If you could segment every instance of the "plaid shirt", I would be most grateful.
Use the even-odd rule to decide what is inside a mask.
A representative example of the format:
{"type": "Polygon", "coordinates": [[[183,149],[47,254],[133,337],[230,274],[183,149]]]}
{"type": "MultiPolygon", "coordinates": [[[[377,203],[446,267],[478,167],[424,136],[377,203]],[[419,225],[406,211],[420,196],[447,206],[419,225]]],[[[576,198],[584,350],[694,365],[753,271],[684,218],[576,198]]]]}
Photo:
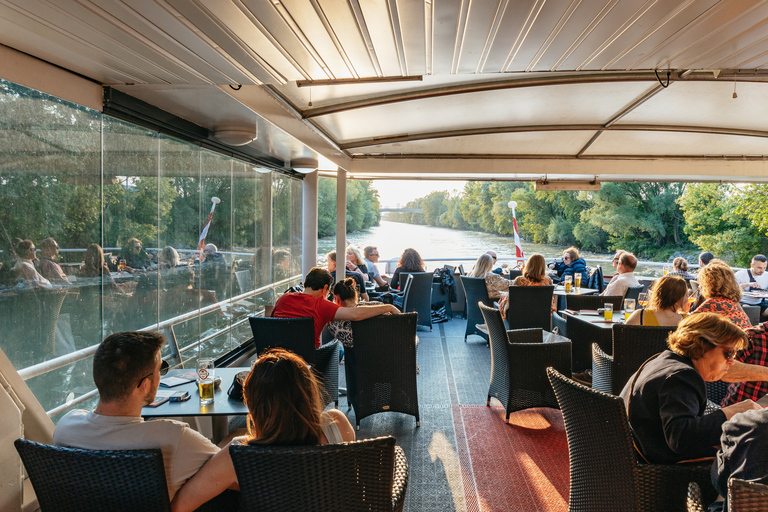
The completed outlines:
{"type": "MultiPolygon", "coordinates": [[[[756,326],[745,329],[749,339],[749,346],[743,351],[739,352],[736,358],[740,362],[765,366],[768,366],[768,321],[756,326]]],[[[768,392],[768,382],[760,381],[746,381],[748,382],[732,383],[730,384],[725,398],[723,399],[722,406],[726,406],[732,404],[748,399],[756,401],[768,392]]]]}

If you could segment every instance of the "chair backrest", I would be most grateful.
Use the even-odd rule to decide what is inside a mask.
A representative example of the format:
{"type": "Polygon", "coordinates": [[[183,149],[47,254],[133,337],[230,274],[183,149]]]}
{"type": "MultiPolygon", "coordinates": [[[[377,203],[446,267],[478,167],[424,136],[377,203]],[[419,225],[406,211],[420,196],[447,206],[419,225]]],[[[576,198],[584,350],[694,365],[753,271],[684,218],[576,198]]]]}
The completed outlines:
{"type": "Polygon", "coordinates": [[[229,449],[239,484],[241,510],[257,510],[263,512],[295,510],[308,511],[383,511],[391,512],[395,461],[395,438],[388,436],[348,443],[313,446],[282,446],[232,445],[229,449]]]}
{"type": "Polygon", "coordinates": [[[594,310],[601,308],[603,308],[605,303],[612,303],[615,312],[621,309],[624,297],[620,296],[579,295],[567,295],[566,300],[567,308],[578,311],[583,309],[594,310]]]}
{"type": "Polygon", "coordinates": [[[552,324],[553,332],[556,327],[559,334],[566,337],[568,336],[567,331],[567,320],[556,312],[552,312],[552,324]]]}
{"type": "Polygon", "coordinates": [[[507,276],[510,281],[512,281],[517,277],[521,276],[522,274],[522,270],[516,269],[510,269],[509,271],[509,275],[507,276]]]}
{"type": "Polygon", "coordinates": [[[554,286],[509,286],[507,321],[510,330],[516,329],[539,328],[547,331],[551,331],[552,309],[552,301],[554,286]]]}
{"type": "Polygon", "coordinates": [[[250,291],[254,289],[253,284],[251,272],[250,270],[242,270],[234,272],[238,285],[241,294],[250,291]]]}
{"type": "Polygon", "coordinates": [[[752,325],[758,325],[760,322],[760,318],[761,314],[760,311],[760,306],[745,305],[741,304],[742,307],[745,313],[748,317],[752,325]]]}
{"type": "Polygon", "coordinates": [[[256,353],[260,354],[269,348],[280,347],[298,354],[309,364],[316,364],[314,322],[313,318],[285,318],[263,317],[249,317],[250,324],[254,339],[256,353]]]}
{"type": "MultiPolygon", "coordinates": [[[[488,332],[491,355],[491,382],[499,382],[504,384],[508,388],[509,369],[507,351],[506,345],[508,341],[507,334],[507,330],[505,326],[499,310],[495,308],[490,307],[478,302],[478,306],[486,325],[488,332]]],[[[496,396],[506,404],[508,390],[505,390],[502,397],[496,396]]]]}
{"type": "Polygon", "coordinates": [[[552,368],[548,368],[547,373],[561,409],[565,426],[569,451],[570,469],[570,482],[569,511],[609,510],[618,512],[638,510],[638,481],[635,469],[637,465],[624,403],[620,397],[608,395],[582,385],[564,376],[552,368]]]}
{"type": "Polygon", "coordinates": [[[751,482],[736,478],[730,478],[728,482],[728,508],[729,512],[763,512],[768,511],[768,485],[756,482],[751,482]]]}
{"type": "Polygon", "coordinates": [[[431,327],[431,310],[433,273],[427,272],[409,273],[408,280],[409,284],[407,290],[404,295],[403,308],[403,313],[412,312],[418,313],[418,324],[431,327]]]}
{"type": "Polygon", "coordinates": [[[46,445],[18,438],[14,444],[23,462],[35,491],[42,512],[91,512],[108,510],[123,511],[135,510],[164,512],[171,511],[161,449],[109,451],[85,450],[46,445]]]}
{"type": "Polygon", "coordinates": [[[602,293],[605,288],[604,278],[601,266],[597,264],[597,266],[589,270],[587,275],[586,284],[588,288],[597,289],[598,293],[602,293]]]}
{"type": "Polygon", "coordinates": [[[483,323],[482,315],[478,307],[478,301],[492,308],[493,303],[488,296],[487,289],[484,278],[474,278],[461,275],[460,279],[463,286],[466,300],[467,322],[465,333],[465,339],[467,334],[477,334],[487,339],[487,336],[476,329],[475,325],[483,323]]]}
{"type": "Polygon", "coordinates": [[[613,345],[612,394],[618,395],[630,378],[648,358],[668,348],[666,342],[669,333],[674,331],[677,327],[663,326],[643,326],[637,325],[615,324],[613,328],[613,345]]]}
{"type": "Polygon", "coordinates": [[[465,276],[466,274],[465,270],[464,269],[463,264],[460,264],[458,267],[459,273],[461,276],[465,276]]]}
{"type": "Polygon", "coordinates": [[[637,301],[639,294],[643,292],[645,286],[642,284],[636,287],[629,287],[626,292],[624,298],[627,299],[633,299],[637,301]]]}

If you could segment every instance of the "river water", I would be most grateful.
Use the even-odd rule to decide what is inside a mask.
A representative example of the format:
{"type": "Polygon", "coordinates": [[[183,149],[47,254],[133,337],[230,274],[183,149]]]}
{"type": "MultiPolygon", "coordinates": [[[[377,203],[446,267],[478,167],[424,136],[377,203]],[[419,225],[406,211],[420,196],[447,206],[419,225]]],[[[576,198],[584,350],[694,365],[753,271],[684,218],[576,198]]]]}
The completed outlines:
{"type": "MultiPolygon", "coordinates": [[[[447,263],[457,267],[462,262],[466,271],[470,270],[478,256],[491,249],[497,253],[499,264],[505,262],[512,266],[516,265],[514,239],[493,234],[395,222],[382,220],[380,225],[363,232],[348,233],[347,241],[361,248],[370,245],[376,246],[380,254],[380,263],[386,260],[397,260],[405,248],[415,248],[425,260],[438,260],[427,262],[427,269],[431,270],[447,263]],[[464,261],[445,261],[444,258],[460,258],[464,261]]],[[[523,252],[527,256],[536,252],[543,254],[547,262],[562,256],[562,251],[567,247],[522,241],[523,252]]],[[[605,254],[584,252],[582,255],[590,266],[599,263],[606,274],[614,273],[610,263],[612,254],[605,254]]],[[[318,261],[325,262],[325,254],[335,248],[335,237],[329,237],[318,240],[318,261]]],[[[663,267],[647,265],[640,262],[635,274],[649,276],[661,276],[663,267]]]]}

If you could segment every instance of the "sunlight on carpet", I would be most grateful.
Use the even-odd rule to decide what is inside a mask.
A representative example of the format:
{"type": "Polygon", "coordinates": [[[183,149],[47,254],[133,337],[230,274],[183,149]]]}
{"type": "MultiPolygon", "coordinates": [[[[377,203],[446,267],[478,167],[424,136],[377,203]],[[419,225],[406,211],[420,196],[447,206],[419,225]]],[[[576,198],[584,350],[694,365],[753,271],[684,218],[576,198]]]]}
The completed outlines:
{"type": "Polygon", "coordinates": [[[467,510],[488,512],[507,510],[543,511],[567,511],[568,488],[569,484],[568,455],[566,436],[560,411],[546,408],[538,408],[512,413],[509,424],[504,423],[504,408],[480,406],[453,406],[453,417],[466,500],[467,510]]]}

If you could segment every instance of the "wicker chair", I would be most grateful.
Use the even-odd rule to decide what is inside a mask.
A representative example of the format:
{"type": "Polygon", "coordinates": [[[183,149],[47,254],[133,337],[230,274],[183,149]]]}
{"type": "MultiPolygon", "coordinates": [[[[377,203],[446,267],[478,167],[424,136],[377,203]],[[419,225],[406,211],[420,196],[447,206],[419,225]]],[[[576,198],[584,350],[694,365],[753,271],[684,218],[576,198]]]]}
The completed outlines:
{"type": "Polygon", "coordinates": [[[484,278],[467,277],[462,275],[460,278],[463,285],[466,299],[467,319],[464,340],[466,343],[468,335],[475,334],[482,337],[488,342],[488,336],[477,328],[476,325],[484,323],[482,315],[478,307],[478,303],[480,302],[489,307],[493,307],[493,301],[489,298],[484,278]]]}
{"type": "Polygon", "coordinates": [[[696,482],[690,482],[688,487],[687,496],[687,512],[707,512],[708,506],[705,504],[702,496],[701,489],[696,482]]]}
{"type": "Polygon", "coordinates": [[[611,329],[607,329],[581,320],[571,315],[565,316],[567,337],[571,340],[572,346],[572,356],[573,372],[581,372],[592,367],[592,346],[595,342],[604,353],[612,353],[612,333],[611,329]]]}
{"type": "Polygon", "coordinates": [[[627,299],[633,299],[637,301],[639,294],[643,292],[645,286],[642,284],[636,287],[629,287],[626,292],[624,298],[627,299]]]}
{"type": "Polygon", "coordinates": [[[405,313],[400,315],[384,315],[352,323],[354,346],[345,348],[345,358],[354,359],[354,370],[345,368],[348,378],[353,370],[355,375],[347,380],[348,400],[354,409],[357,429],[359,430],[360,421],[370,415],[382,412],[399,412],[415,416],[417,428],[419,419],[417,383],[416,348],[415,344],[417,317],[416,313],[405,313]]]}
{"type": "Polygon", "coordinates": [[[748,317],[750,321],[751,325],[758,325],[761,319],[760,306],[754,306],[741,304],[742,308],[748,317]]]}
{"type": "Polygon", "coordinates": [[[418,316],[417,325],[421,325],[427,327],[432,331],[431,311],[432,293],[433,273],[425,272],[415,272],[409,274],[410,284],[404,294],[403,307],[403,313],[416,312],[418,316]]]}
{"type": "Polygon", "coordinates": [[[760,483],[747,481],[736,478],[730,478],[728,484],[728,502],[729,512],[768,512],[768,485],[760,483]]]}
{"type": "Polygon", "coordinates": [[[696,482],[714,498],[716,494],[709,481],[709,470],[711,465],[673,465],[639,464],[636,458],[623,400],[619,397],[605,394],[581,385],[549,367],[547,371],[562,411],[569,449],[570,471],[569,511],[610,512],[633,511],[685,511],[688,482],[696,482]]]}
{"type": "Polygon", "coordinates": [[[559,334],[563,336],[568,337],[567,330],[567,323],[566,319],[556,312],[552,312],[552,323],[553,333],[555,328],[557,328],[559,334]]]}
{"type": "Polygon", "coordinates": [[[507,326],[509,330],[520,329],[538,328],[548,331],[552,330],[552,299],[555,286],[509,286],[507,321],[507,326]]]}
{"type": "Polygon", "coordinates": [[[546,367],[554,367],[561,371],[569,372],[571,367],[571,342],[543,343],[543,331],[539,329],[506,330],[499,310],[480,304],[479,306],[489,332],[491,351],[491,375],[487,403],[488,407],[492,397],[498,399],[505,408],[507,422],[511,412],[533,407],[545,407],[558,408],[558,404],[546,375],[546,367]]]}
{"type": "Polygon", "coordinates": [[[621,310],[624,297],[622,296],[610,296],[588,295],[567,295],[566,298],[567,308],[569,309],[578,311],[583,309],[596,310],[603,307],[607,302],[613,304],[614,312],[621,310]]]}
{"type": "Polygon", "coordinates": [[[161,449],[115,451],[111,450],[99,451],[75,449],[46,445],[18,438],[14,444],[23,462],[35,491],[42,512],[54,512],[147,511],[170,512],[170,505],[161,449]]]}
{"type": "Polygon", "coordinates": [[[316,446],[276,446],[234,445],[229,448],[241,491],[241,510],[257,510],[261,512],[299,510],[306,512],[317,511],[402,511],[409,473],[408,464],[402,449],[396,446],[394,437],[382,437],[347,443],[316,446]]]}
{"type": "Polygon", "coordinates": [[[670,332],[674,331],[676,327],[663,327],[617,324],[612,327],[613,346],[612,355],[608,355],[596,344],[592,344],[592,388],[610,394],[616,395],[620,394],[624,386],[629,379],[648,358],[666,349],[666,340],[670,332]]]}

